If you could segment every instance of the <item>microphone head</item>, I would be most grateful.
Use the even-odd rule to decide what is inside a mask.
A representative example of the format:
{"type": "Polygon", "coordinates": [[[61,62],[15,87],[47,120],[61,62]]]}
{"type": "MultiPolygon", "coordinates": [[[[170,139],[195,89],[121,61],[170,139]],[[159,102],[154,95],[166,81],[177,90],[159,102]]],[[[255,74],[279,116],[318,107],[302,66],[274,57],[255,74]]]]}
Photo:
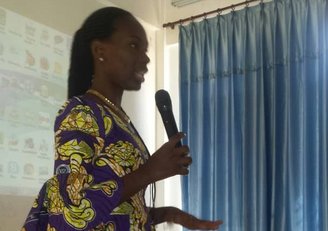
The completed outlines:
{"type": "Polygon", "coordinates": [[[162,89],[156,92],[155,97],[156,104],[160,112],[163,110],[165,111],[172,108],[172,105],[170,97],[167,91],[166,91],[162,89]]]}

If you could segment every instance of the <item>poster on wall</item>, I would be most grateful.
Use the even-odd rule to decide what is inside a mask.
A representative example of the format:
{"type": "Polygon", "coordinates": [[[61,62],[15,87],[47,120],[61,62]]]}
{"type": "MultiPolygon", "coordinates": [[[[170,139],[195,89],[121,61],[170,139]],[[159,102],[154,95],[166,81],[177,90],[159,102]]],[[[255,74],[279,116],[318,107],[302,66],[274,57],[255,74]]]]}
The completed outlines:
{"type": "Polygon", "coordinates": [[[54,120],[58,110],[66,99],[67,85],[67,76],[71,43],[72,37],[67,35],[15,13],[0,7],[0,159],[0,194],[21,195],[34,195],[38,192],[42,185],[53,173],[54,147],[54,134],[53,130],[54,120]]]}

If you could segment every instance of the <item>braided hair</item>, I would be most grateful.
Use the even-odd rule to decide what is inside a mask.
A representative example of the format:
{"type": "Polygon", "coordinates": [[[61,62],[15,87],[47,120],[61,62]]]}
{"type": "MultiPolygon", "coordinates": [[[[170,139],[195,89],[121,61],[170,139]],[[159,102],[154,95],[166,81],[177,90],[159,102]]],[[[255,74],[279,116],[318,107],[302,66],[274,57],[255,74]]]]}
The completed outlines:
{"type": "Polygon", "coordinates": [[[68,98],[84,94],[88,90],[91,85],[92,80],[92,76],[94,73],[94,69],[93,58],[91,50],[91,42],[95,39],[103,39],[110,38],[115,30],[115,24],[118,19],[126,17],[134,17],[131,13],[122,9],[114,7],[106,7],[95,11],[86,19],[79,30],[77,30],[73,38],[71,53],[69,73],[68,82],[68,98]]]}

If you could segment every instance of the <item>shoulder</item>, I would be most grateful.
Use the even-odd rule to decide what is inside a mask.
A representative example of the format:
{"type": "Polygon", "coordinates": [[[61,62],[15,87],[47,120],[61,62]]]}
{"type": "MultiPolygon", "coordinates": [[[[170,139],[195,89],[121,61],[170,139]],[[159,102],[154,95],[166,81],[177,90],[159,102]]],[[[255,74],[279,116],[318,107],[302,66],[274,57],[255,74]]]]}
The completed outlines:
{"type": "Polygon", "coordinates": [[[87,98],[84,96],[79,96],[66,100],[58,111],[56,118],[56,124],[59,123],[64,120],[70,120],[74,118],[76,119],[80,118],[87,121],[92,118],[93,120],[97,121],[103,117],[103,110],[101,106],[96,103],[92,100],[87,98]]]}
{"type": "Polygon", "coordinates": [[[82,95],[83,96],[79,96],[73,97],[69,99],[65,102],[63,104],[58,111],[58,112],[57,116],[61,116],[60,115],[78,111],[82,111],[88,113],[94,114],[94,112],[100,110],[100,106],[93,101],[94,100],[89,99],[82,95]]]}
{"type": "Polygon", "coordinates": [[[77,96],[72,98],[71,98],[65,101],[60,108],[58,112],[58,116],[59,115],[68,110],[73,110],[71,109],[77,106],[82,106],[86,105],[85,99],[84,101],[83,98],[85,97],[81,96],[77,96]]]}

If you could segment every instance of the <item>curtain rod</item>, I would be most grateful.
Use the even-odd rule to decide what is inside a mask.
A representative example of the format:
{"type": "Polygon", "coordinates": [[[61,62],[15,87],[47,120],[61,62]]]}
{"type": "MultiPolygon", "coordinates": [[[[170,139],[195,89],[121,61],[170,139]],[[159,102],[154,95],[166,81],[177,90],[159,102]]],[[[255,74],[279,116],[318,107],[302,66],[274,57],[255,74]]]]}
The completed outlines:
{"type": "Polygon", "coordinates": [[[235,4],[233,4],[229,6],[221,8],[200,14],[186,18],[182,19],[172,22],[170,22],[163,24],[163,27],[171,27],[173,30],[176,24],[181,24],[185,22],[192,21],[197,18],[201,18],[202,17],[206,18],[208,15],[216,13],[221,14],[223,10],[224,11],[230,9],[234,10],[234,8],[239,6],[246,5],[247,5],[248,7],[249,3],[258,1],[263,2],[263,0],[246,0],[246,1],[235,4]]]}

